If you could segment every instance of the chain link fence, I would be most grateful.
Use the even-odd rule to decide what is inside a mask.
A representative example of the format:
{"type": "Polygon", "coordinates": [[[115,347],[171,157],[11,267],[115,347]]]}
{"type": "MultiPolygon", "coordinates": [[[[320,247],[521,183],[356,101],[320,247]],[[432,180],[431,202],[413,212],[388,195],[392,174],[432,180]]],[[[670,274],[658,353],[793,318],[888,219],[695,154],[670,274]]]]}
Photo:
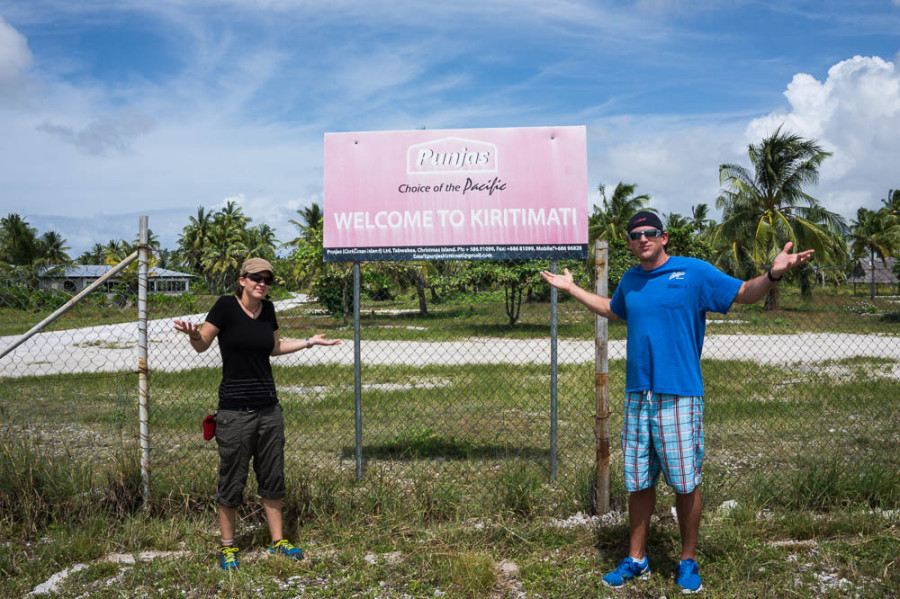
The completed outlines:
{"type": "MultiPolygon", "coordinates": [[[[551,405],[550,293],[539,283],[524,301],[517,321],[510,325],[503,292],[493,288],[470,289],[431,298],[425,316],[411,290],[399,297],[370,298],[363,290],[360,314],[361,408],[357,430],[353,327],[301,295],[283,293],[275,298],[282,338],[303,338],[321,332],[344,341],[341,346],[313,348],[273,359],[274,373],[285,417],[289,495],[294,480],[323,476],[390,484],[425,502],[440,496],[473,513],[516,504],[515,490],[530,485],[562,514],[585,508],[590,498],[596,458],[593,318],[581,305],[562,295],[558,304],[557,401],[551,405]],[[361,448],[362,472],[357,472],[357,440],[361,448]]],[[[895,286],[881,286],[873,299],[848,285],[828,283],[804,297],[793,284],[781,284],[775,310],[735,305],[728,315],[709,314],[703,357],[706,396],[704,492],[710,502],[748,493],[762,498],[796,492],[798,477],[833,470],[836,476],[897,469],[900,442],[900,302],[895,286]]],[[[139,452],[136,300],[102,294],[94,294],[0,360],[0,443],[24,443],[62,459],[86,460],[100,466],[139,452]]],[[[201,323],[216,297],[150,295],[148,332],[150,477],[152,495],[183,494],[213,499],[217,458],[215,442],[202,440],[201,419],[216,408],[221,366],[217,345],[198,355],[172,326],[172,319],[186,317],[201,323]]],[[[625,324],[609,323],[609,379],[612,495],[615,506],[624,505],[619,441],[624,391],[625,324]]],[[[6,287],[0,297],[0,352],[67,298],[6,287]]]]}

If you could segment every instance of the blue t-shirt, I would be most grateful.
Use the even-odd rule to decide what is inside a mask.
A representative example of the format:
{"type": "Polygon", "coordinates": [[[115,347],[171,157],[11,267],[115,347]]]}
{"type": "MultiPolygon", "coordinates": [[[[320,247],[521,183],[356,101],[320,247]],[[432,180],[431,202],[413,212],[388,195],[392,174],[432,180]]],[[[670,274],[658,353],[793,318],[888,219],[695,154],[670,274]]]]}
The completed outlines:
{"type": "Polygon", "coordinates": [[[700,259],[670,256],[663,265],[648,272],[639,266],[628,270],[623,276],[611,300],[610,309],[627,324],[626,392],[647,391],[685,396],[704,396],[700,363],[700,358],[705,332],[706,312],[712,311],[726,314],[743,282],[723,273],[700,259]]]}

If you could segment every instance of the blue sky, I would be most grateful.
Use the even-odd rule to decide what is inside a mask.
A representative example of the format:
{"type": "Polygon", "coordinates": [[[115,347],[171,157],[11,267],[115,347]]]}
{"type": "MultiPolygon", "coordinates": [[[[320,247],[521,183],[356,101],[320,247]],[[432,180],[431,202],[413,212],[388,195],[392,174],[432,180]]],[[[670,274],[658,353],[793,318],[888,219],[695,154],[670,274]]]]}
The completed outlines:
{"type": "Polygon", "coordinates": [[[749,166],[745,149],[780,126],[818,141],[835,155],[824,163],[819,186],[810,191],[832,209],[851,219],[859,206],[876,207],[900,178],[900,0],[752,0],[638,1],[512,0],[433,2],[339,0],[0,0],[0,214],[18,212],[41,232],[54,228],[66,238],[74,256],[96,242],[136,237],[138,214],[150,214],[150,225],[166,247],[174,248],[181,228],[200,205],[214,210],[233,199],[256,221],[271,224],[282,241],[297,236],[288,220],[301,208],[322,198],[323,134],[334,131],[585,125],[588,133],[588,208],[598,201],[597,184],[636,183],[658,211],[689,214],[693,203],[716,204],[719,163],[736,162],[749,166]]]}

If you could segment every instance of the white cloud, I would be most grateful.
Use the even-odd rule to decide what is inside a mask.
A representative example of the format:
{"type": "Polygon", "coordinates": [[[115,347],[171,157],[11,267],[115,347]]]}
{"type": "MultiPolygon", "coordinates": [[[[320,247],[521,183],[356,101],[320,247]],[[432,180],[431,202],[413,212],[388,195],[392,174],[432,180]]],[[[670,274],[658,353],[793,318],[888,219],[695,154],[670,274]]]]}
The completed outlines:
{"type": "Polygon", "coordinates": [[[877,57],[855,57],[832,65],[824,82],[804,73],[797,73],[784,91],[789,106],[750,121],[739,115],[712,114],[670,117],[633,115],[589,123],[589,206],[599,202],[595,186],[602,181],[611,190],[619,181],[639,184],[637,192],[651,195],[651,206],[662,212],[677,212],[689,216],[691,206],[703,202],[713,208],[719,191],[718,166],[723,163],[736,163],[750,168],[746,147],[772,134],[780,126],[807,139],[814,139],[834,155],[822,164],[819,185],[806,190],[829,208],[848,218],[854,217],[859,206],[877,208],[889,189],[900,186],[897,165],[900,161],[900,72],[897,65],[877,57]]]}
{"type": "Polygon", "coordinates": [[[32,65],[32,55],[25,37],[9,24],[0,15],[0,95],[8,95],[21,88],[22,82],[32,65]]]}
{"type": "Polygon", "coordinates": [[[830,67],[826,80],[820,81],[805,73],[796,74],[784,93],[790,108],[751,121],[746,130],[746,143],[756,143],[782,125],[785,129],[809,139],[815,139],[834,155],[822,164],[819,190],[809,190],[830,208],[851,217],[859,206],[875,207],[890,189],[898,187],[897,168],[900,156],[900,71],[895,64],[878,57],[856,56],[830,67]]]}
{"type": "Polygon", "coordinates": [[[289,219],[299,220],[298,211],[302,208],[316,202],[321,206],[323,202],[321,193],[315,193],[305,198],[295,197],[278,200],[268,197],[254,197],[248,198],[243,194],[225,198],[214,210],[222,209],[228,202],[234,202],[242,208],[244,214],[252,219],[251,226],[266,224],[275,229],[278,240],[282,243],[289,241],[297,236],[299,232],[294,225],[290,224],[289,219]]]}
{"type": "MultiPolygon", "coordinates": [[[[237,199],[254,222],[271,224],[283,240],[295,233],[287,220],[322,194],[322,135],[325,131],[570,124],[588,124],[590,207],[599,183],[635,182],[660,211],[688,214],[693,203],[715,204],[719,163],[746,163],[746,147],[786,119],[802,134],[815,137],[836,153],[823,168],[822,185],[812,193],[824,200],[883,196],[896,169],[898,124],[883,96],[898,95],[896,65],[874,58],[855,58],[836,65],[823,82],[799,73],[786,88],[788,107],[747,125],[752,118],[772,109],[769,103],[749,114],[701,113],[691,99],[668,106],[667,84],[641,72],[615,75],[618,60],[638,56],[658,68],[689,55],[689,40],[727,34],[712,27],[692,28],[687,11],[672,0],[643,0],[614,6],[582,0],[464,0],[434,4],[397,0],[310,2],[303,0],[163,0],[99,0],[90,4],[62,0],[33,0],[4,4],[5,18],[30,35],[50,23],[50,34],[28,40],[0,18],[0,94],[25,81],[29,103],[7,111],[0,101],[0,173],[5,184],[0,209],[28,214],[55,214],[84,220],[87,238],[91,216],[125,212],[130,231],[134,215],[152,208],[151,227],[169,247],[198,205],[216,209],[228,198],[237,199]],[[85,23],[111,30],[140,14],[172,51],[165,69],[109,79],[94,75],[90,56],[46,43],[85,23]],[[656,104],[647,101],[648,89],[656,92],[656,104]]],[[[742,5],[744,0],[700,0],[699,6],[713,19],[720,5],[742,5]]],[[[768,103],[772,85],[758,90],[768,103]]],[[[699,57],[698,73],[713,61],[699,57]]]]}
{"type": "Polygon", "coordinates": [[[590,126],[588,148],[596,148],[597,154],[589,158],[589,176],[598,178],[589,180],[589,207],[600,202],[595,188],[599,182],[605,183],[609,194],[618,182],[638,184],[636,194],[648,194],[651,199],[649,206],[662,213],[676,212],[689,217],[693,205],[706,203],[713,212],[719,190],[718,165],[740,159],[732,140],[740,135],[740,126],[721,115],[708,114],[685,119],[672,117],[630,117],[604,120],[590,126]],[[617,143],[623,137],[629,141],[617,143]]]}

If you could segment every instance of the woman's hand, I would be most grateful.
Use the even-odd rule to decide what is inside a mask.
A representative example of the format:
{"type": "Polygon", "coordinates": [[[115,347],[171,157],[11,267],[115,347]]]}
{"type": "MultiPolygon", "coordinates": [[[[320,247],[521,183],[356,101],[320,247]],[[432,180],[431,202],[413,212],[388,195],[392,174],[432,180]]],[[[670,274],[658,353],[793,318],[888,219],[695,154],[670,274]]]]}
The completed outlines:
{"type": "Polygon", "coordinates": [[[187,334],[192,341],[199,341],[202,337],[200,332],[200,328],[191,321],[174,319],[174,330],[187,334]]]}
{"type": "Polygon", "coordinates": [[[316,345],[331,346],[340,344],[343,342],[339,339],[326,339],[326,334],[318,334],[308,338],[308,343],[309,347],[316,345]]]}
{"type": "Polygon", "coordinates": [[[219,330],[216,326],[208,322],[199,326],[188,320],[180,320],[176,319],[174,322],[174,329],[188,335],[191,345],[196,352],[201,353],[208,349],[218,334],[219,330]]]}

